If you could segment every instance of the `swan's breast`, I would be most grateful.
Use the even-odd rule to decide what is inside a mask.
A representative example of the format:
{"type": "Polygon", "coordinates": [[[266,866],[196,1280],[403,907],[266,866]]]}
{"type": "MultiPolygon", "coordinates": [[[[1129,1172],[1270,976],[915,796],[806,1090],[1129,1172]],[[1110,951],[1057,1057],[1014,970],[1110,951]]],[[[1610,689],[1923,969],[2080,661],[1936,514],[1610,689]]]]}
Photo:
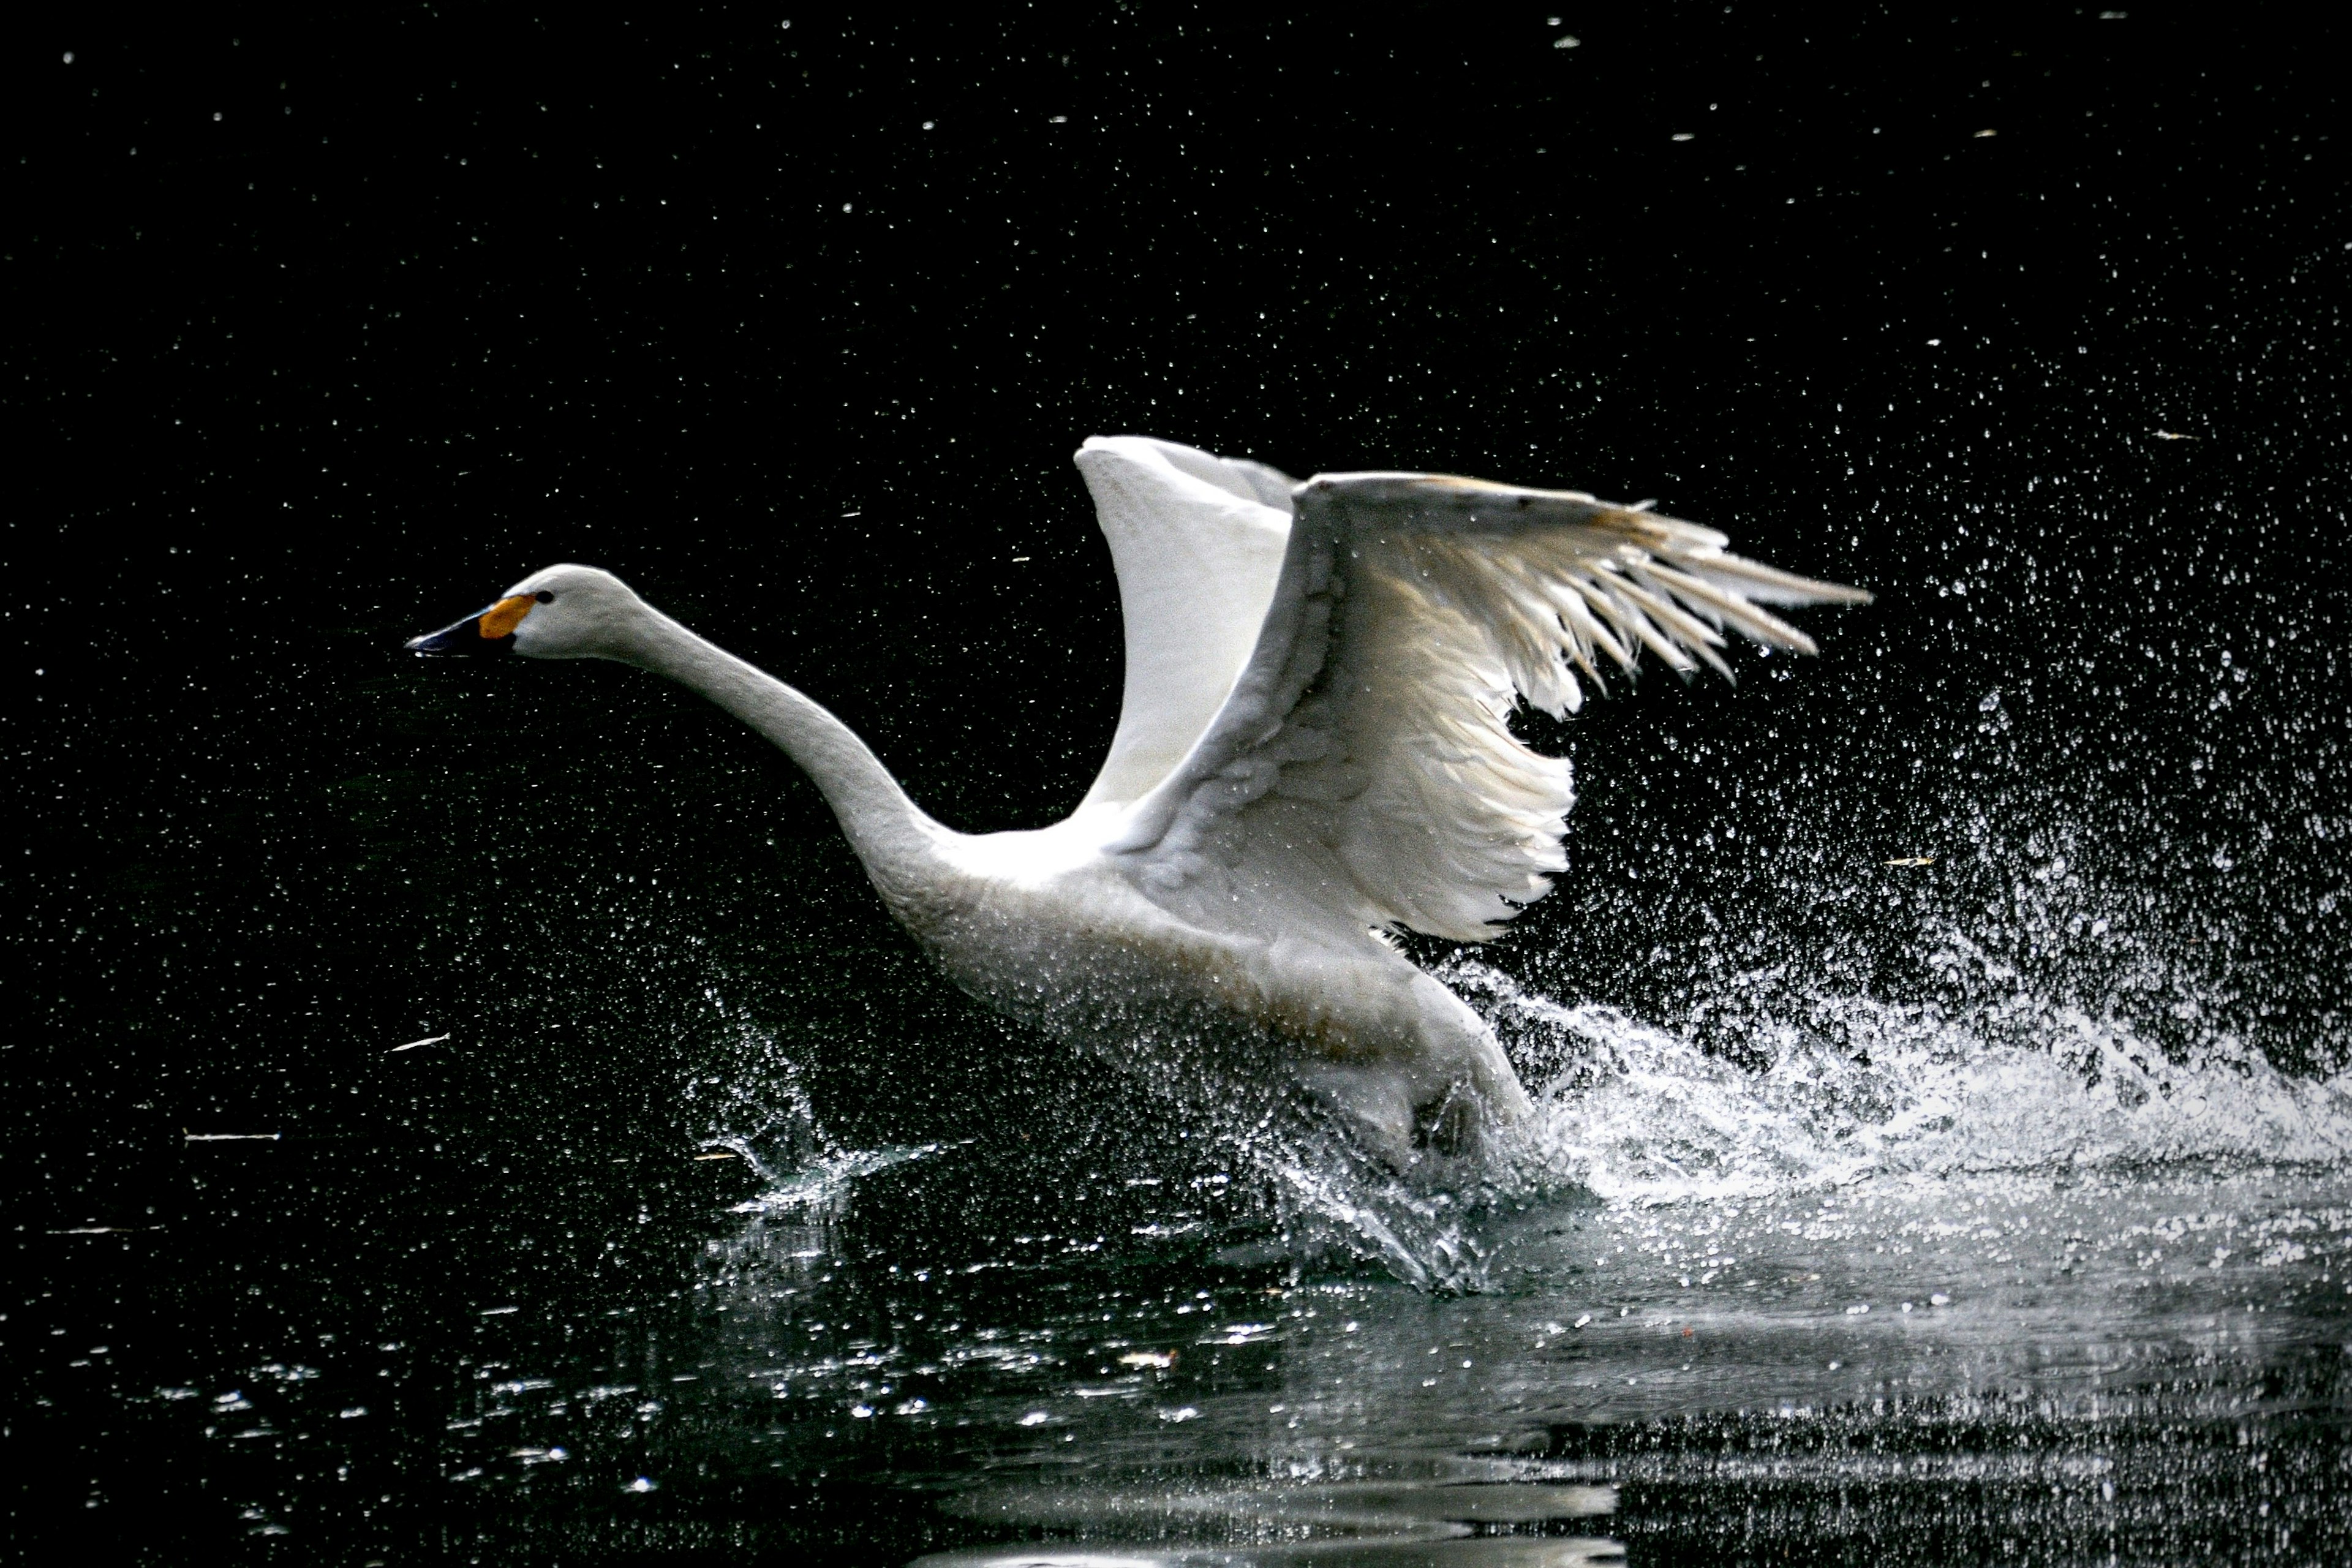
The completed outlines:
{"type": "Polygon", "coordinates": [[[1086,845],[1056,840],[1048,833],[996,836],[959,844],[954,874],[940,879],[921,913],[901,917],[958,985],[1002,1010],[1060,1034],[1123,1034],[1139,1041],[1166,1032],[1240,1034],[1276,1041],[1304,1058],[1356,1063],[1410,1056],[1421,1036],[1411,968],[1383,949],[1348,952],[1313,940],[1208,929],[1150,899],[1118,863],[1086,845]]]}

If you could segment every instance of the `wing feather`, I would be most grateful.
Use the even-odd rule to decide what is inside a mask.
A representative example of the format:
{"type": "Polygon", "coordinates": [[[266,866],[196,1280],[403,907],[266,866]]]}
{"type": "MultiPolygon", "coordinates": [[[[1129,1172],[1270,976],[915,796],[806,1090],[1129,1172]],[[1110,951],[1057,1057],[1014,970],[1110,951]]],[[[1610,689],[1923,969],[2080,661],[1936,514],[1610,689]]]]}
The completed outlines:
{"type": "Polygon", "coordinates": [[[1129,805],[1144,795],[1185,756],[1227,698],[1258,638],[1285,553],[1289,526],[1288,479],[1268,467],[1142,437],[1090,437],[1076,458],[1097,507],[1097,518],[1111,549],[1121,594],[1126,666],[1120,718],[1111,748],[1081,807],[1129,805]]]}
{"type": "Polygon", "coordinates": [[[1190,752],[1131,807],[1113,848],[1144,861],[1150,885],[1174,887],[1219,865],[1242,873],[1316,854],[1326,910],[1338,919],[1473,942],[1492,936],[1563,868],[1562,818],[1574,799],[1567,762],[1537,754],[1509,731],[1519,697],[1559,717],[1580,708],[1584,679],[1605,696],[1600,658],[1632,675],[1644,651],[1687,677],[1703,664],[1727,677],[1727,632],[1793,651],[1813,652],[1813,641],[1759,605],[1866,602],[1868,594],[1776,571],[1729,554],[1718,531],[1574,492],[1529,490],[1437,475],[1360,474],[1318,477],[1292,492],[1295,522],[1262,630],[1225,702],[1190,752]]]}

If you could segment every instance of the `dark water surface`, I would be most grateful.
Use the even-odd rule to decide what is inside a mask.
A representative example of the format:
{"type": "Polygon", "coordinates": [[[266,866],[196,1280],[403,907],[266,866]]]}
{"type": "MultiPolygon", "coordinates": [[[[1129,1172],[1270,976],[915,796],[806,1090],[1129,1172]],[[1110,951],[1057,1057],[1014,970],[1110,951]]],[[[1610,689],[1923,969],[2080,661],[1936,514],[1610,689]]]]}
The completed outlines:
{"type": "Polygon", "coordinates": [[[1330,10],[1246,28],[1150,6],[1073,23],[670,10],[658,21],[483,21],[403,10],[31,36],[8,59],[5,342],[11,677],[4,1189],[13,1263],[0,1298],[7,1553],[26,1561],[390,1563],[2343,1563],[2352,1546],[2352,1086],[2345,300],[2352,272],[2340,34],[2260,9],[1887,16],[1714,5],[1599,13],[1330,10]],[[1496,1024],[1540,1102],[1513,1181],[1438,1196],[1392,1190],[1334,1146],[1210,1139],[1129,1082],[978,1013],[885,919],[811,788],[754,736],[635,671],[419,664],[396,649],[549,561],[586,559],[838,710],[941,818],[970,830],[1041,825],[1076,803],[1117,718],[1118,602],[1069,451],[1124,430],[1313,469],[1417,466],[1655,500],[1780,567],[1871,586],[1874,606],[1810,616],[1820,659],[1741,658],[1737,690],[1660,679],[1532,736],[1576,759],[1569,876],[1498,944],[1415,950],[1496,1024]]]}

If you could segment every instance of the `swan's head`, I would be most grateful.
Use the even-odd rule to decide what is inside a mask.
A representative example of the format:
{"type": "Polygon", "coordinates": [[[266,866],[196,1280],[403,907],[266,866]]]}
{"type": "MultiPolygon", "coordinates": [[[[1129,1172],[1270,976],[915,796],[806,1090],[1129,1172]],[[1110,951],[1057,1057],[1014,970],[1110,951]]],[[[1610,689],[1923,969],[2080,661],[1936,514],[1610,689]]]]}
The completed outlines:
{"type": "Polygon", "coordinates": [[[541,571],[513,586],[493,605],[437,632],[411,639],[404,647],[422,655],[519,655],[535,658],[629,658],[635,634],[652,612],[624,582],[601,569],[561,563],[541,571]]]}

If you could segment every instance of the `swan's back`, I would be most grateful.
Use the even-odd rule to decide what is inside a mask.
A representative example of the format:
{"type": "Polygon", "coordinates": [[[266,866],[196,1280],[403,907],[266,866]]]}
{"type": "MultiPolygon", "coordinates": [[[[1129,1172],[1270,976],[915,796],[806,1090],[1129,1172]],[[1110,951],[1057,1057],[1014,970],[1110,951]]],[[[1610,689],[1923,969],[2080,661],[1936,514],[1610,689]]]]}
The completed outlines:
{"type": "Polygon", "coordinates": [[[1282,566],[1290,528],[1289,479],[1269,468],[1143,437],[1090,437],[1076,456],[1112,553],[1121,595],[1126,663],[1120,718],[1109,753],[1080,808],[1128,805],[1150,792],[1187,755],[1224,702],[1255,645],[1282,566]]]}

